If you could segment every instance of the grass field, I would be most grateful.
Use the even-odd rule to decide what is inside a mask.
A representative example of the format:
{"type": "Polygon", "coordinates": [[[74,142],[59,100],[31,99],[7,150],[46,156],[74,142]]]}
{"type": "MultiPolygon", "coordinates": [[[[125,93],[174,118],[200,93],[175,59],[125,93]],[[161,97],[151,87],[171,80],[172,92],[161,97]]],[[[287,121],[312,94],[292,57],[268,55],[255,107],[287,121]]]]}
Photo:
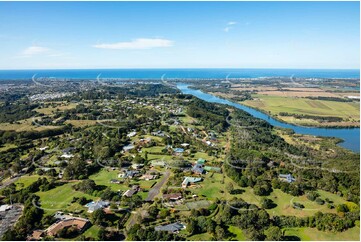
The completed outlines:
{"type": "Polygon", "coordinates": [[[194,241],[211,241],[212,239],[212,235],[208,233],[201,233],[203,234],[198,234],[188,237],[187,240],[194,241]]]}
{"type": "Polygon", "coordinates": [[[4,144],[4,146],[0,146],[0,152],[2,152],[6,151],[10,149],[16,148],[18,146],[14,144],[4,144]]]}
{"type": "Polygon", "coordinates": [[[360,237],[360,229],[359,227],[355,227],[353,228],[346,230],[348,231],[340,232],[336,233],[327,231],[328,232],[320,231],[319,231],[315,228],[288,228],[284,230],[285,237],[286,236],[296,236],[301,239],[299,240],[306,241],[359,241],[360,237]]]}
{"type": "MultiPolygon", "coordinates": [[[[55,107],[50,107],[34,109],[36,111],[40,113],[42,113],[46,115],[49,115],[53,113],[57,110],[64,111],[64,110],[68,110],[76,108],[77,104],[75,103],[68,103],[70,104],[59,102],[51,102],[49,103],[53,103],[55,107]]],[[[45,102],[45,104],[48,104],[48,102],[45,102]]]]}
{"type": "Polygon", "coordinates": [[[21,177],[15,182],[16,188],[17,190],[20,189],[28,187],[28,186],[38,180],[41,176],[37,175],[33,175],[29,176],[27,175],[25,175],[21,177]]]}
{"type": "Polygon", "coordinates": [[[50,129],[56,129],[60,127],[58,126],[38,126],[32,125],[33,119],[31,118],[27,119],[26,119],[18,121],[18,123],[12,123],[14,124],[6,123],[0,123],[0,130],[13,130],[18,132],[25,131],[40,131],[50,129]]]}
{"type": "Polygon", "coordinates": [[[242,230],[240,228],[233,226],[229,226],[228,231],[236,236],[232,237],[238,241],[246,241],[247,239],[244,235],[242,230]]]}
{"type": "MultiPolygon", "coordinates": [[[[273,115],[279,114],[281,112],[286,112],[294,114],[300,114],[316,116],[324,116],[322,117],[330,116],[343,118],[344,120],[351,119],[349,120],[359,121],[360,110],[360,104],[353,102],[341,102],[318,100],[313,100],[305,98],[283,97],[278,96],[260,95],[254,95],[254,100],[248,100],[243,102],[245,105],[260,109],[264,111],[269,112],[273,115]]],[[[278,116],[278,118],[282,119],[287,122],[303,122],[291,117],[286,117],[278,116]]],[[[307,122],[317,122],[312,120],[307,120],[307,122]]]]}
{"type": "Polygon", "coordinates": [[[78,204],[71,204],[73,197],[80,197],[84,196],[88,199],[95,199],[97,198],[79,191],[75,191],[72,187],[77,182],[72,182],[57,187],[48,191],[34,193],[40,197],[41,206],[44,210],[44,212],[48,214],[52,214],[59,210],[65,210],[74,211],[80,209],[85,209],[78,204]]]}

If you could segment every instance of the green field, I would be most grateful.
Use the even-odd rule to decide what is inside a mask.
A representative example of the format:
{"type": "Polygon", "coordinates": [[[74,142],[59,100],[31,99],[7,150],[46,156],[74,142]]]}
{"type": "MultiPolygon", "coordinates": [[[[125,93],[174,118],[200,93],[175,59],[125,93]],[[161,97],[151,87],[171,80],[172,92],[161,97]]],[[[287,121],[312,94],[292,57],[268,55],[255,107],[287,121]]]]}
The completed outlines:
{"type": "Polygon", "coordinates": [[[41,176],[37,175],[25,175],[21,177],[15,182],[16,188],[17,190],[28,187],[31,184],[38,180],[41,176]]]}
{"type": "MultiPolygon", "coordinates": [[[[286,112],[294,114],[300,114],[316,116],[320,116],[327,117],[325,116],[339,117],[345,120],[349,119],[351,121],[359,121],[360,111],[360,104],[355,102],[338,102],[334,101],[314,100],[309,99],[305,98],[287,97],[274,96],[264,95],[254,95],[254,100],[247,100],[242,103],[244,104],[267,112],[271,112],[272,115],[276,115],[282,112],[286,112]]],[[[277,116],[287,122],[302,122],[302,121],[298,119],[291,117],[287,117],[277,116]]],[[[314,123],[319,123],[314,120],[304,120],[303,122],[314,123]]]]}
{"type": "Polygon", "coordinates": [[[85,208],[76,203],[72,204],[71,202],[74,197],[80,197],[84,196],[88,199],[95,199],[97,198],[79,191],[75,191],[72,187],[77,182],[72,182],[57,187],[48,191],[34,193],[40,197],[41,207],[44,209],[45,213],[52,214],[59,210],[66,210],[73,211],[81,209],[85,209],[85,208]]]}
{"type": "Polygon", "coordinates": [[[284,235],[287,236],[297,236],[300,240],[305,241],[359,241],[360,237],[360,228],[356,226],[355,227],[347,230],[348,231],[340,232],[336,233],[327,231],[327,232],[317,230],[316,228],[288,228],[284,230],[284,235]]]}
{"type": "Polygon", "coordinates": [[[246,241],[247,239],[244,235],[242,230],[240,228],[233,226],[229,226],[228,231],[236,236],[232,237],[238,241],[246,241]]]}

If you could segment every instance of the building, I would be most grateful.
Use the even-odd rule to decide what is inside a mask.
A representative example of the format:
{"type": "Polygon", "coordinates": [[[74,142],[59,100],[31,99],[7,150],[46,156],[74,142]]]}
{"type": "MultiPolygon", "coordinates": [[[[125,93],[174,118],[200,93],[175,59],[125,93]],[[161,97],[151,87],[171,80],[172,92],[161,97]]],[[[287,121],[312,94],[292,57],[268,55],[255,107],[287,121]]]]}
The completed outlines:
{"type": "Polygon", "coordinates": [[[85,207],[88,207],[88,213],[92,213],[97,210],[100,209],[102,209],[109,206],[109,202],[103,201],[102,200],[95,202],[93,201],[85,205],[85,207]]]}
{"type": "Polygon", "coordinates": [[[192,172],[199,175],[204,173],[204,170],[202,165],[200,164],[195,164],[192,169],[192,172]]]}
{"type": "Polygon", "coordinates": [[[291,176],[293,175],[289,174],[279,174],[279,178],[282,180],[287,181],[285,182],[291,183],[297,180],[291,176]]]}
{"type": "Polygon", "coordinates": [[[172,223],[172,224],[156,226],[155,229],[155,231],[165,231],[175,233],[180,231],[181,230],[186,228],[186,226],[178,222],[174,223],[172,223]]]}
{"type": "Polygon", "coordinates": [[[126,152],[127,152],[135,148],[136,147],[132,144],[130,144],[128,145],[123,147],[123,151],[126,152]]]}
{"type": "Polygon", "coordinates": [[[175,148],[172,150],[176,153],[183,153],[184,151],[184,149],[182,148],[175,148]]]}
{"type": "Polygon", "coordinates": [[[163,199],[167,200],[171,200],[175,201],[181,199],[182,199],[182,194],[180,193],[172,193],[168,194],[163,194],[163,199]]]}
{"type": "Polygon", "coordinates": [[[129,189],[125,192],[124,192],[123,196],[130,197],[131,197],[139,191],[140,187],[137,185],[133,185],[131,189],[129,189]]]}
{"type": "Polygon", "coordinates": [[[28,237],[28,240],[41,240],[43,238],[44,234],[45,234],[43,230],[34,230],[31,236],[28,237]]]}
{"type": "Polygon", "coordinates": [[[220,173],[221,172],[221,168],[219,167],[205,166],[203,167],[205,171],[209,172],[212,171],[220,173]]]}
{"type": "Polygon", "coordinates": [[[201,158],[200,158],[197,160],[197,164],[204,165],[206,161],[205,159],[201,158]]]}
{"type": "Polygon", "coordinates": [[[134,132],[130,132],[128,135],[127,133],[127,137],[132,137],[136,136],[137,133],[133,131],[134,132]]]}
{"type": "Polygon", "coordinates": [[[151,161],[151,166],[153,167],[157,166],[164,167],[166,166],[166,163],[163,161],[151,161]]]}
{"type": "Polygon", "coordinates": [[[143,175],[138,179],[145,180],[149,181],[147,180],[153,180],[157,178],[157,175],[145,174],[143,175]]]}
{"type": "Polygon", "coordinates": [[[0,212],[10,211],[8,210],[12,209],[12,205],[10,205],[4,204],[6,205],[1,205],[0,208],[0,212]]]}
{"type": "Polygon", "coordinates": [[[194,184],[201,181],[202,179],[203,178],[189,177],[185,177],[185,178],[182,183],[182,188],[186,188],[188,185],[193,184],[194,184]]]}
{"type": "Polygon", "coordinates": [[[133,170],[129,170],[125,169],[123,170],[118,174],[118,178],[122,178],[124,179],[128,178],[132,178],[138,175],[139,173],[139,171],[133,170]]]}
{"type": "MultiPolygon", "coordinates": [[[[75,227],[81,232],[83,232],[90,224],[89,220],[87,219],[76,217],[72,217],[60,221],[53,224],[46,229],[45,232],[48,236],[53,236],[55,237],[59,232],[61,230],[64,228],[69,227],[75,227]]],[[[37,232],[36,235],[38,234],[37,232]]]]}

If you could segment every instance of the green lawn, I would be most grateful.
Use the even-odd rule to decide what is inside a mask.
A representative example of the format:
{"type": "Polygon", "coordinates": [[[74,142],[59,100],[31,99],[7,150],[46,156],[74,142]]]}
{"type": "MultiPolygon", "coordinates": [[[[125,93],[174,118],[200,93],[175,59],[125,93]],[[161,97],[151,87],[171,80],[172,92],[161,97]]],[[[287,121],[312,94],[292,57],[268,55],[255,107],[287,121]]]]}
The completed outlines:
{"type": "Polygon", "coordinates": [[[194,241],[208,241],[212,240],[212,235],[208,233],[201,233],[203,234],[198,234],[188,237],[187,240],[194,241]]]}
{"type": "Polygon", "coordinates": [[[59,210],[63,211],[66,209],[70,211],[74,211],[82,208],[83,207],[71,203],[73,197],[80,197],[84,196],[88,199],[97,199],[97,198],[79,191],[76,191],[71,187],[78,182],[72,182],[57,187],[48,191],[34,193],[40,197],[41,207],[44,209],[45,213],[52,214],[59,210]]]}
{"type": "Polygon", "coordinates": [[[116,184],[110,183],[110,180],[113,179],[117,179],[121,180],[121,178],[118,178],[119,171],[117,170],[112,170],[104,168],[105,169],[103,169],[97,173],[90,176],[89,179],[94,180],[97,185],[101,185],[110,187],[113,191],[117,191],[119,190],[124,191],[128,189],[128,186],[124,184],[116,184]]]}
{"type": "Polygon", "coordinates": [[[14,144],[7,144],[9,143],[5,144],[2,146],[0,146],[0,152],[2,152],[6,151],[10,149],[16,148],[18,146],[14,144]]]}
{"type": "Polygon", "coordinates": [[[233,226],[229,226],[228,231],[236,236],[232,237],[234,238],[238,241],[246,241],[247,239],[244,235],[242,230],[240,228],[233,226]]]}
{"type": "MultiPolygon", "coordinates": [[[[344,119],[344,120],[350,118],[355,120],[359,120],[360,111],[360,104],[355,102],[338,102],[334,101],[314,100],[303,98],[286,97],[263,95],[254,95],[255,100],[249,100],[242,102],[245,104],[252,107],[258,108],[264,111],[269,112],[274,115],[282,112],[286,112],[294,114],[300,114],[316,116],[327,116],[340,117],[344,119]]],[[[279,118],[290,118],[288,117],[283,117],[279,116],[279,118]]],[[[308,120],[308,122],[312,122],[312,120],[308,120]]],[[[289,119],[284,121],[290,121],[289,119]]]]}
{"type": "Polygon", "coordinates": [[[296,236],[300,238],[301,240],[306,241],[359,241],[360,237],[360,229],[359,227],[355,227],[353,228],[347,230],[347,231],[335,233],[333,232],[329,232],[319,231],[315,228],[288,228],[284,230],[285,236],[296,236]]]}
{"type": "Polygon", "coordinates": [[[17,190],[28,187],[28,186],[36,181],[41,177],[43,177],[44,176],[34,175],[26,175],[21,177],[15,182],[16,188],[17,190]]]}

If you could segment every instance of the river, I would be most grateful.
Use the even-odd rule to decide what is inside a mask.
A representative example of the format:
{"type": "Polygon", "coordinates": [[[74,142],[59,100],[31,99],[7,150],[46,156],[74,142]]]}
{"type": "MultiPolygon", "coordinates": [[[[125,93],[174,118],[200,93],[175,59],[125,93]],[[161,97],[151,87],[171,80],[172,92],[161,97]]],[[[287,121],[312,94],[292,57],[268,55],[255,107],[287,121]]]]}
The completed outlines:
{"type": "Polygon", "coordinates": [[[203,91],[188,88],[189,84],[181,83],[177,83],[177,87],[182,93],[186,94],[190,94],[208,102],[218,103],[222,104],[226,104],[237,108],[245,111],[255,117],[266,121],[271,124],[271,125],[294,130],[298,134],[304,134],[309,135],[331,137],[335,137],[339,138],[343,140],[343,142],[339,143],[340,146],[358,153],[360,152],[360,128],[327,128],[307,127],[299,126],[282,122],[275,119],[266,114],[259,111],[255,109],[245,106],[244,105],[220,98],[210,94],[202,92],[203,91]]]}

